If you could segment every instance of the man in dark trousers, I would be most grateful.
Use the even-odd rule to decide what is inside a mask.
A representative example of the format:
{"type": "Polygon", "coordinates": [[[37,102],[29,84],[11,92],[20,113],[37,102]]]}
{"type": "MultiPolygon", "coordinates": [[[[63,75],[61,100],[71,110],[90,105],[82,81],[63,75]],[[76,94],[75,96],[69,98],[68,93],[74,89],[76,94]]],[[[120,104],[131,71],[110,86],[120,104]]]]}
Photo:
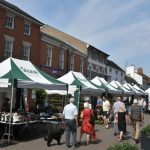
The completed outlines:
{"type": "Polygon", "coordinates": [[[134,99],[133,104],[131,107],[130,111],[129,112],[130,117],[131,121],[131,124],[133,129],[132,134],[132,138],[136,141],[134,142],[139,143],[139,136],[141,121],[143,124],[144,118],[144,116],[141,106],[138,105],[138,103],[137,99],[134,99]]]}

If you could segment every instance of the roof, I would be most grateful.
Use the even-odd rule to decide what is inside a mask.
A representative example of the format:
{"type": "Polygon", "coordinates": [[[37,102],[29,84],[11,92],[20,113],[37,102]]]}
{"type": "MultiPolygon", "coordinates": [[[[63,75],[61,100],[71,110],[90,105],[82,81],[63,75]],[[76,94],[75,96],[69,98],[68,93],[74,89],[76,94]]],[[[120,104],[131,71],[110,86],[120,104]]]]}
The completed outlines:
{"type": "Polygon", "coordinates": [[[107,65],[112,67],[123,72],[126,72],[121,68],[117,65],[117,64],[110,60],[107,60],[107,65]]]}
{"type": "Polygon", "coordinates": [[[146,81],[147,79],[147,81],[150,85],[150,77],[142,73],[137,72],[138,74],[142,76],[146,81]]]}
{"type": "Polygon", "coordinates": [[[139,86],[139,83],[133,78],[131,76],[125,75],[125,80],[126,82],[132,84],[130,85],[134,84],[135,86],[135,84],[139,86]]]}
{"type": "Polygon", "coordinates": [[[109,55],[110,57],[110,55],[102,51],[91,45],[89,45],[89,48],[94,49],[102,53],[108,57],[109,55]]]}
{"type": "Polygon", "coordinates": [[[82,53],[87,54],[87,43],[84,42],[74,37],[59,30],[55,28],[48,25],[43,25],[45,26],[41,27],[41,32],[42,32],[53,37],[55,37],[55,38],[60,40],[70,45],[76,49],[81,51],[82,53]]]}
{"type": "Polygon", "coordinates": [[[41,22],[30,15],[16,6],[4,0],[0,0],[0,6],[2,6],[10,9],[21,14],[22,15],[23,15],[29,18],[34,21],[41,26],[42,26],[45,24],[41,22]]]}

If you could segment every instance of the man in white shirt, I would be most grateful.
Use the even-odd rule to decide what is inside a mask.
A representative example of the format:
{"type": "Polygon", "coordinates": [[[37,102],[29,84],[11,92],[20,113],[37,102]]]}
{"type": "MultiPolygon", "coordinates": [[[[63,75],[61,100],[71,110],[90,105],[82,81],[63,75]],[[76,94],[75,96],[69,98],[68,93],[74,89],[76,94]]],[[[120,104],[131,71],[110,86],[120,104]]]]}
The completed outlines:
{"type": "Polygon", "coordinates": [[[74,100],[74,98],[70,98],[70,103],[65,106],[63,112],[63,119],[65,120],[66,130],[66,147],[71,147],[70,144],[70,133],[72,133],[73,139],[73,148],[76,148],[77,144],[77,135],[78,119],[78,112],[77,107],[73,104],[74,100]]]}

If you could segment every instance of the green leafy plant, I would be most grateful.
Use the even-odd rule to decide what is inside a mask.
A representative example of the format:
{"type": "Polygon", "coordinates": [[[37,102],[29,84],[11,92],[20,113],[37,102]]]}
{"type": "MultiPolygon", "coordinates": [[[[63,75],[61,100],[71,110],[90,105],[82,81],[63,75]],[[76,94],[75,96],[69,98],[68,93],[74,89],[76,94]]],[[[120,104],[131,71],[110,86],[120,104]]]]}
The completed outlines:
{"type": "Polygon", "coordinates": [[[41,89],[35,89],[36,99],[36,105],[38,105],[42,106],[43,103],[47,96],[47,94],[45,90],[41,89]]]}
{"type": "Polygon", "coordinates": [[[106,149],[109,150],[139,150],[137,146],[135,145],[133,145],[127,142],[122,143],[116,144],[113,145],[106,149]]]}
{"type": "Polygon", "coordinates": [[[142,129],[142,133],[146,135],[146,136],[150,136],[150,125],[148,125],[142,129]]]}

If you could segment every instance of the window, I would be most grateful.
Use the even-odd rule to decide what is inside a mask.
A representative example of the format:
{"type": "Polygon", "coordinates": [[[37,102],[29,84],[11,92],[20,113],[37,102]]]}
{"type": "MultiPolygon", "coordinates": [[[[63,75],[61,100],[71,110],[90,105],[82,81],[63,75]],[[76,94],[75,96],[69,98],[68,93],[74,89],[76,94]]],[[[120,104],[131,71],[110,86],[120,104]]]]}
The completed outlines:
{"type": "Polygon", "coordinates": [[[26,23],[24,25],[24,34],[26,35],[30,35],[30,24],[26,23]]]}
{"type": "Polygon", "coordinates": [[[123,72],[121,72],[121,76],[123,76],[123,72]]]}
{"type": "Polygon", "coordinates": [[[83,58],[80,58],[80,72],[83,73],[84,62],[83,58]]]}
{"type": "Polygon", "coordinates": [[[10,15],[7,15],[6,18],[6,27],[12,29],[14,28],[14,17],[10,15]]]}
{"type": "Polygon", "coordinates": [[[118,76],[118,71],[116,69],[116,73],[118,76]]]}
{"type": "Polygon", "coordinates": [[[29,60],[30,47],[24,46],[23,47],[23,60],[29,60]]]}
{"type": "Polygon", "coordinates": [[[112,72],[112,68],[109,67],[109,72],[112,72]]]}
{"type": "Polygon", "coordinates": [[[92,77],[93,66],[90,65],[89,68],[89,79],[93,78],[92,77]]]}
{"type": "Polygon", "coordinates": [[[46,64],[47,66],[51,66],[52,56],[52,47],[48,46],[47,49],[47,54],[46,58],[47,56],[46,64]]]}
{"type": "Polygon", "coordinates": [[[11,57],[12,57],[13,48],[13,44],[14,38],[6,35],[3,37],[5,37],[4,50],[4,57],[5,59],[11,57]]]}
{"type": "Polygon", "coordinates": [[[64,51],[60,51],[59,62],[59,67],[60,69],[64,69],[64,51]]]}
{"type": "Polygon", "coordinates": [[[72,53],[70,56],[70,70],[72,70],[73,72],[74,68],[74,55],[72,53]]]}
{"type": "Polygon", "coordinates": [[[23,41],[23,60],[29,60],[30,56],[30,50],[31,44],[27,42],[23,41]]]}

